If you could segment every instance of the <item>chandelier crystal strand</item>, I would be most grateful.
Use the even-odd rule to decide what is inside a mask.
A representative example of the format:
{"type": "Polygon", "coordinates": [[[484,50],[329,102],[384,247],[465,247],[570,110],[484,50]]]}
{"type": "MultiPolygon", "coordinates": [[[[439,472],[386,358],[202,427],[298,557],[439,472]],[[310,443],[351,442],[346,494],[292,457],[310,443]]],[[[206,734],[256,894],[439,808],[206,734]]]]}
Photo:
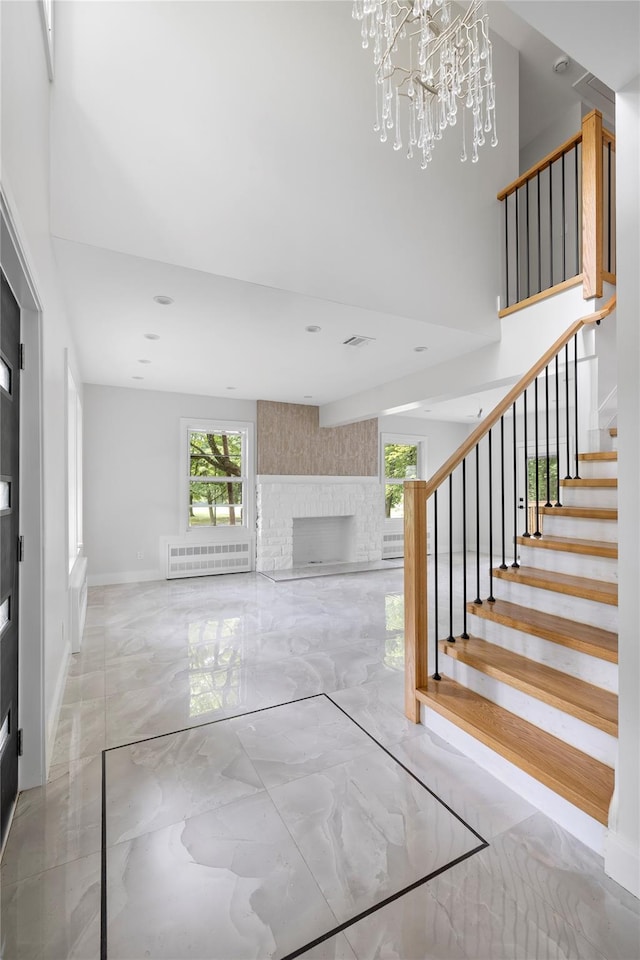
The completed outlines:
{"type": "Polygon", "coordinates": [[[462,161],[467,159],[466,114],[470,120],[471,159],[474,164],[479,158],[479,151],[489,133],[491,146],[497,146],[495,115],[495,84],[493,78],[492,51],[485,0],[472,0],[464,14],[453,18],[450,0],[353,0],[352,18],[361,24],[362,46],[366,49],[372,43],[375,69],[376,95],[376,120],[374,128],[383,143],[388,139],[388,131],[394,130],[393,147],[397,152],[403,147],[402,130],[405,130],[409,159],[414,158],[416,146],[423,170],[432,158],[435,143],[442,139],[444,130],[462,122],[462,161]]]}

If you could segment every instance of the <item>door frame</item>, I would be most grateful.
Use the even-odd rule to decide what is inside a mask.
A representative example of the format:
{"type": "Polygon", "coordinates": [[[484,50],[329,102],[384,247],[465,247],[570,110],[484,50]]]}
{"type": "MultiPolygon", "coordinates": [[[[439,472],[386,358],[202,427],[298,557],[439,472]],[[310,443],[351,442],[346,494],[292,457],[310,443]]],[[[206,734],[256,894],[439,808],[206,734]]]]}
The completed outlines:
{"type": "Polygon", "coordinates": [[[23,755],[19,760],[19,791],[43,784],[46,779],[46,727],[44,685],[44,568],[43,503],[42,308],[26,247],[21,238],[24,234],[14,213],[17,207],[10,199],[6,184],[0,183],[0,247],[2,268],[21,310],[21,339],[25,346],[26,359],[25,368],[21,373],[20,444],[20,530],[25,542],[25,558],[19,568],[19,711],[18,722],[23,731],[23,755]]]}

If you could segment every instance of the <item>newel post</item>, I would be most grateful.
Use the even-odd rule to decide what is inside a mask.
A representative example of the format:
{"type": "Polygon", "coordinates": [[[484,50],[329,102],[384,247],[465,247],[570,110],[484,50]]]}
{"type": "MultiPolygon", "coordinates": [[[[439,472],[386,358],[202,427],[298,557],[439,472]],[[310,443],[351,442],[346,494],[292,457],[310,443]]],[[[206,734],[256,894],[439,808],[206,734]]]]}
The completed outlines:
{"type": "Polygon", "coordinates": [[[426,480],[405,481],[404,488],[404,562],[405,664],[405,715],[415,723],[420,722],[420,703],[416,698],[416,689],[426,686],[428,673],[427,654],[427,521],[426,480]]]}
{"type": "Polygon", "coordinates": [[[582,127],[582,255],[583,299],[599,298],[603,297],[603,163],[602,114],[597,110],[593,110],[583,118],[582,127]]]}

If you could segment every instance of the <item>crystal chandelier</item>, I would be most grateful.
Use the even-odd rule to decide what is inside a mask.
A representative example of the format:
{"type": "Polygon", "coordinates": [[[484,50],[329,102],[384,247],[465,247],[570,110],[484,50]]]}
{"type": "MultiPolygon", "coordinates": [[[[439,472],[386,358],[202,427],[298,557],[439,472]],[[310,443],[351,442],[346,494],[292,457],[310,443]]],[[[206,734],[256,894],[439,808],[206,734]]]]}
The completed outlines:
{"type": "Polygon", "coordinates": [[[460,121],[461,133],[461,161],[467,160],[467,142],[471,145],[471,162],[477,162],[479,149],[489,134],[492,147],[497,144],[495,116],[495,87],[492,71],[492,49],[484,0],[473,0],[464,14],[454,17],[448,0],[354,0],[352,17],[361,23],[362,46],[366,49],[372,42],[376,72],[376,119],[374,130],[379,133],[381,142],[386,142],[392,130],[394,151],[402,150],[404,137],[408,147],[407,158],[419,156],[423,170],[432,158],[435,142],[442,139],[444,130],[460,121]]]}

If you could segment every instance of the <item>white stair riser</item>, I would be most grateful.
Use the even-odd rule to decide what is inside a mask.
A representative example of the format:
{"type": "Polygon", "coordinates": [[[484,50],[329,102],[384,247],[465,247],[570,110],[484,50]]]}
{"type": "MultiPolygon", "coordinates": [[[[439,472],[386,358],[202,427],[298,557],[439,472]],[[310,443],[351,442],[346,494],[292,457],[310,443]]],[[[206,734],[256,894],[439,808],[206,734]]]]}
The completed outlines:
{"type": "Polygon", "coordinates": [[[603,487],[581,487],[561,486],[560,498],[563,506],[591,507],[596,508],[617,508],[617,488],[603,487]]]}
{"type": "Polygon", "coordinates": [[[602,603],[530,586],[526,584],[497,580],[494,584],[494,594],[497,598],[570,619],[600,627],[614,632],[618,631],[618,614],[617,607],[602,603]]]}
{"type": "MultiPolygon", "coordinates": [[[[618,473],[618,466],[617,461],[579,461],[579,474],[581,478],[616,478],[618,473]]],[[[571,465],[572,475],[575,475],[575,460],[571,465]]]]}
{"type": "Polygon", "coordinates": [[[475,762],[559,824],[597,854],[603,857],[606,833],[605,827],[594,819],[490,748],[432,709],[421,705],[421,721],[424,726],[475,762]]]}
{"type": "Polygon", "coordinates": [[[523,656],[615,693],[618,689],[618,665],[544,639],[483,618],[470,615],[468,619],[468,631],[471,635],[476,636],[523,656]]]}
{"type": "Polygon", "coordinates": [[[543,515],[542,522],[542,533],[547,535],[610,542],[617,542],[618,534],[618,522],[614,520],[606,520],[587,518],[562,516],[555,514],[543,515]]]}
{"type": "Polygon", "coordinates": [[[618,563],[616,559],[597,557],[572,553],[564,551],[550,550],[538,547],[520,545],[520,561],[522,565],[547,570],[611,582],[617,582],[618,576],[618,563]]]}
{"type": "Polygon", "coordinates": [[[512,687],[450,657],[444,656],[441,660],[441,672],[487,699],[544,730],[552,735],[600,761],[613,767],[617,752],[617,739],[593,726],[512,687]]]}

